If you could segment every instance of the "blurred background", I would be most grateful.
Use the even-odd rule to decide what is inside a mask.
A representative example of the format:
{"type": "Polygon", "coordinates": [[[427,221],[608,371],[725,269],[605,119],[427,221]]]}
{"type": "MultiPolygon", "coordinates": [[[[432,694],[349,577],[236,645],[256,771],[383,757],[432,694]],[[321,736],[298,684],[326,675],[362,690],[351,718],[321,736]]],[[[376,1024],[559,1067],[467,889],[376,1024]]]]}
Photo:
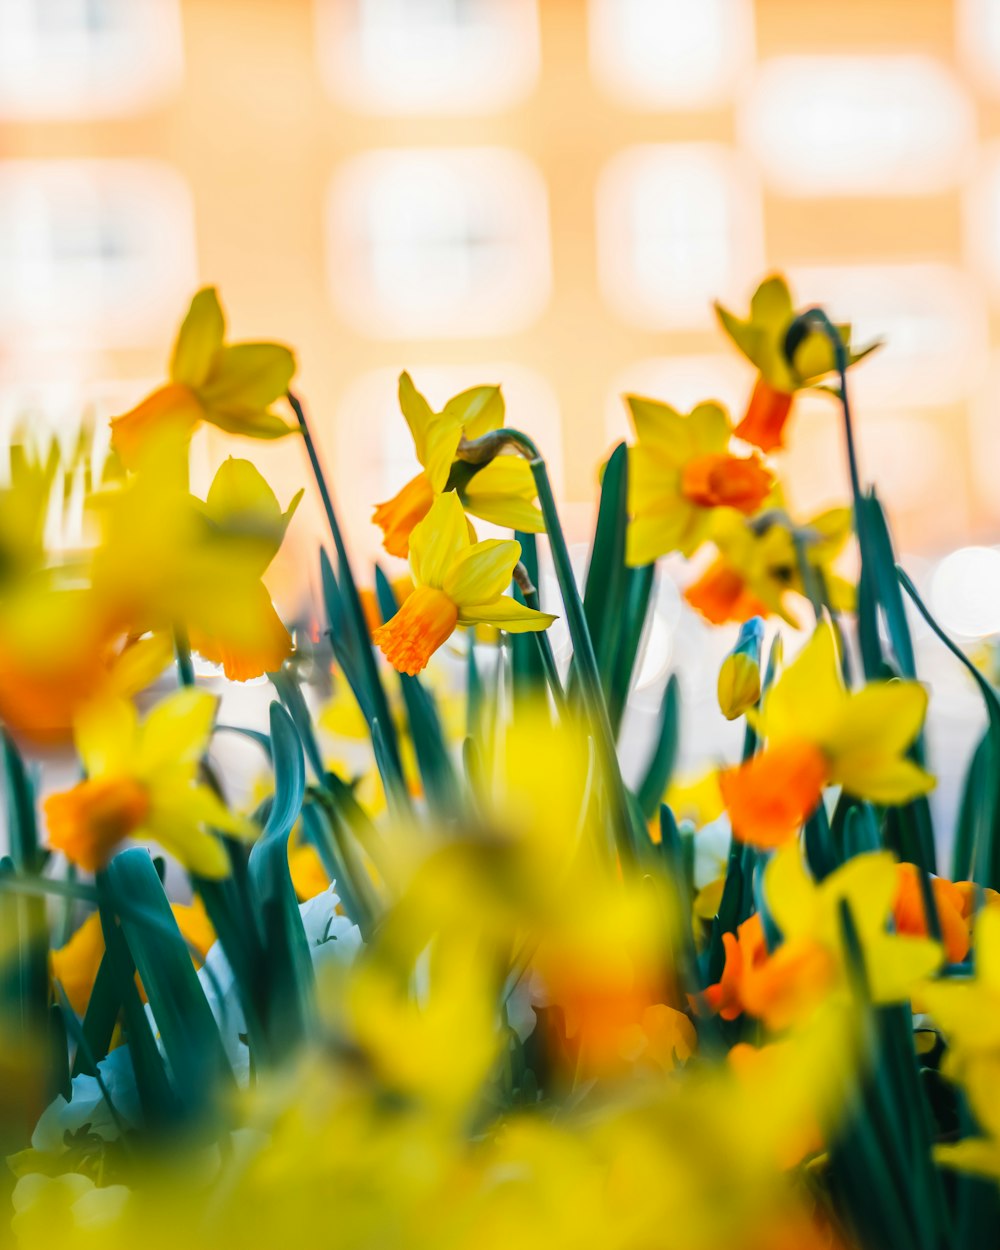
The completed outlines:
{"type": "MultiPolygon", "coordinates": [[[[765,270],[784,269],[800,302],[822,301],[864,341],[884,336],[887,346],[853,374],[863,474],[878,481],[903,555],[946,626],[970,641],[1000,631],[1000,422],[1000,0],[368,0],[0,0],[0,420],[8,427],[27,413],[61,428],[123,410],[161,378],[175,328],[197,284],[218,284],[234,337],[284,339],[299,351],[299,389],[311,412],[355,550],[368,558],[378,550],[369,510],[413,472],[412,450],[395,401],[396,375],[405,366],[435,405],[470,383],[502,382],[511,418],[546,448],[575,539],[590,531],[598,460],[627,427],[620,392],[635,389],[684,407],[712,396],[739,410],[752,375],[718,333],[710,306],[716,296],[740,311],[765,270]]],[[[796,511],[845,500],[847,487],[835,405],[822,396],[800,403],[785,472],[796,511]]],[[[980,713],[970,690],[951,668],[938,709],[944,755],[964,754],[980,713]]],[[[306,477],[299,445],[243,445],[286,499],[306,477]]],[[[274,590],[313,578],[316,511],[296,521],[274,590]]],[[[669,589],[654,675],[681,656],[669,589]]],[[[206,471],[225,451],[210,433],[198,436],[206,471]]],[[[928,676],[952,663],[930,647],[928,676]]]]}

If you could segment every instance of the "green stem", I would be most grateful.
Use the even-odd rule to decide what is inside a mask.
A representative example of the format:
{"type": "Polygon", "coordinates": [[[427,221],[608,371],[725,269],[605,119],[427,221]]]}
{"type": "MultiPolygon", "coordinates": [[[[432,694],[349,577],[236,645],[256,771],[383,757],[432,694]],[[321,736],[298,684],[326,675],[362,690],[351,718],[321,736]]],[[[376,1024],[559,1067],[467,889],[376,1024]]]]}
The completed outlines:
{"type": "Polygon", "coordinates": [[[302,404],[293,393],[288,392],[288,400],[296,416],[333,540],[337,558],[337,572],[341,590],[347,600],[370,693],[375,704],[376,718],[383,729],[383,738],[391,766],[396,773],[401,789],[405,791],[403,772],[388,702],[379,675],[364,613],[341,530],[335,512],[332,499],[302,404]]]}
{"type": "Polygon", "coordinates": [[[176,661],[179,681],[182,687],[193,687],[195,683],[195,676],[190,646],[186,630],[182,625],[176,625],[174,629],[174,640],[176,661]]]}
{"type": "MultiPolygon", "coordinates": [[[[566,706],[565,695],[552,649],[547,630],[539,630],[534,633],[545,675],[557,707],[562,714],[565,710],[566,706]]],[[[527,607],[540,612],[538,590],[533,588],[522,588],[522,593],[527,607]]]]}
{"type": "Polygon", "coordinates": [[[623,865],[634,864],[636,856],[635,834],[631,810],[621,773],[595,655],[564,535],[559,518],[545,462],[531,442],[517,432],[507,432],[510,442],[524,454],[525,447],[535,453],[529,461],[546,527],[556,574],[565,609],[585,706],[609,788],[614,813],[617,849],[623,865]]]}

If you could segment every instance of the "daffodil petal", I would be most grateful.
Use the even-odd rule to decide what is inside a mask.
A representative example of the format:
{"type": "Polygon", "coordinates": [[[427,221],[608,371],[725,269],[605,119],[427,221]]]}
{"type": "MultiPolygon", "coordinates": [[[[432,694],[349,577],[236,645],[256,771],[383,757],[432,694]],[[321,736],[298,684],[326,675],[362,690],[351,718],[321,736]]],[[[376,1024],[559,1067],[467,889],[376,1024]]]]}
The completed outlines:
{"type": "Polygon", "coordinates": [[[639,443],[659,453],[670,463],[681,465],[691,452],[691,434],[688,420],[674,408],[661,402],[634,395],[626,395],[625,399],[639,443]]]}
{"type": "Polygon", "coordinates": [[[209,287],[196,292],[181,327],[174,348],[170,368],[171,380],[197,390],[206,380],[215,354],[222,346],[225,329],[224,317],[215,288],[209,287]]]}
{"type": "Polygon", "coordinates": [[[172,762],[198,761],[209,743],[219,700],[206,691],[194,688],[186,688],[177,691],[158,703],[147,716],[139,731],[134,758],[134,768],[139,776],[148,776],[172,762]]]}
{"type": "Polygon", "coordinates": [[[837,760],[831,764],[831,782],[840,784],[848,793],[871,802],[889,806],[903,804],[932,791],[936,784],[935,778],[908,758],[883,752],[862,753],[858,751],[837,760]]]}
{"type": "Polygon", "coordinates": [[[510,584],[513,570],[521,556],[521,546],[517,541],[491,539],[474,544],[461,553],[449,569],[443,581],[442,589],[461,611],[464,603],[478,604],[495,600],[510,584]]]}
{"type": "Polygon", "coordinates": [[[129,766],[138,720],[134,705],[126,698],[114,698],[88,704],[79,711],[74,722],[74,736],[78,754],[86,772],[92,778],[125,772],[129,766]]]}
{"type": "Polygon", "coordinates": [[[465,625],[490,624],[511,633],[535,632],[548,628],[557,618],[553,615],[531,609],[507,596],[500,596],[490,602],[466,605],[461,608],[458,624],[465,625]]]}
{"type": "Polygon", "coordinates": [[[273,343],[241,343],[222,348],[216,355],[210,373],[197,393],[206,411],[206,419],[218,424],[220,418],[257,418],[263,428],[267,424],[262,420],[269,406],[285,394],[295,372],[296,364],[294,355],[287,347],[273,343]]]}
{"type": "Polygon", "coordinates": [[[732,425],[724,409],[717,403],[702,403],[695,407],[687,418],[689,439],[692,452],[699,455],[726,452],[732,433],[732,425]]]}
{"type": "Polygon", "coordinates": [[[422,466],[426,468],[426,447],[427,433],[436,416],[424,396],[417,390],[409,374],[405,371],[399,376],[398,387],[398,397],[400,408],[410,430],[418,460],[422,466]]]}
{"type": "Polygon", "coordinates": [[[929,698],[926,689],[916,681],[902,680],[872,682],[850,694],[836,723],[823,739],[823,746],[834,759],[863,759],[869,755],[901,753],[907,749],[922,730],[929,698]]]}
{"type": "Polygon", "coordinates": [[[762,720],[765,733],[771,742],[799,738],[818,743],[825,743],[827,734],[838,724],[848,701],[848,696],[841,679],[834,636],[829,624],[823,622],[816,630],[811,638],[765,696],[762,709],[762,720]]]}
{"type": "Polygon", "coordinates": [[[448,400],[440,416],[460,423],[468,439],[474,439],[503,425],[505,406],[500,387],[495,385],[472,387],[448,400]]]}
{"type": "Polygon", "coordinates": [[[459,422],[441,417],[437,417],[427,431],[423,463],[425,471],[434,491],[439,493],[446,486],[462,435],[462,427],[459,422]]]}
{"type": "Polygon", "coordinates": [[[459,555],[471,545],[468,525],[463,508],[456,492],[450,491],[437,496],[426,516],[411,531],[409,545],[411,570],[416,584],[440,589],[448,571],[459,555]]]}

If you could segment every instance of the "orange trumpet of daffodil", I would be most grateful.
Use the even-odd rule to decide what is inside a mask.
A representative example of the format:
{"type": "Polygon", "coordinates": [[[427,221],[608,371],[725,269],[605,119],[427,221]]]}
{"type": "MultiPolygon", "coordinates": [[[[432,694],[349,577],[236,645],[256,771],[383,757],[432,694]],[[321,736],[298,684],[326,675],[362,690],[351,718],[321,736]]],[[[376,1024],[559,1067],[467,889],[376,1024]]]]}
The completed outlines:
{"type": "MultiPolygon", "coordinates": [[[[427,514],[435,498],[445,490],[463,437],[473,440],[503,425],[504,401],[498,386],[479,386],[462,392],[448,401],[440,413],[435,413],[405,371],[399,378],[399,404],[413,438],[420,470],[393,498],[376,506],[372,520],[384,533],[383,546],[389,554],[403,558],[407,557],[411,531],[427,514]]],[[[481,468],[463,464],[462,480],[456,487],[467,513],[486,521],[529,532],[539,532],[545,527],[538,507],[533,502],[537,492],[528,464],[518,455],[499,455],[481,468]]]]}
{"type": "Polygon", "coordinates": [[[414,529],[410,537],[410,564],[415,588],[396,614],[372,635],[375,642],[398,671],[413,675],[423,670],[432,654],[444,643],[458,625],[492,624],[511,633],[545,630],[555,618],[522,605],[502,592],[509,584],[521,552],[520,544],[512,540],[472,541],[462,505],[456,492],[447,492],[436,498],[425,518],[414,529]]]}
{"type": "Polygon", "coordinates": [[[270,407],[285,394],[295,372],[295,357],[287,347],[274,343],[225,343],[225,317],[215,289],[210,287],[198,291],[180,328],[170,361],[169,382],[154,391],[132,410],[112,420],[112,446],[126,466],[132,468],[150,437],[170,426],[187,438],[203,420],[229,433],[265,439],[279,438],[293,431],[270,407]]]}
{"type": "Polygon", "coordinates": [[[869,683],[861,691],[849,692],[842,682],[833,632],[828,623],[822,623],[794,661],[765,695],[757,725],[766,742],[764,749],[744,763],[721,774],[720,785],[736,837],[759,847],[775,847],[793,838],[819,804],[825,785],[840,785],[854,796],[884,805],[902,804],[933,789],[934,779],[905,755],[923,727],[928,695],[919,682],[899,680],[869,683]]]}
{"type": "Polygon", "coordinates": [[[779,850],[765,870],[764,887],[767,903],[781,942],[768,953],[760,915],[752,915],[735,934],[724,934],[726,961],[720,981],[705,991],[704,1002],[727,1020],[745,1012],[762,1020],[770,1029],[782,1029],[807,1017],[828,995],[849,984],[842,928],[842,903],[848,904],[864,957],[866,975],[874,1003],[900,1002],[920,979],[930,974],[941,962],[942,946],[923,935],[890,933],[888,927],[897,890],[897,866],[888,851],[856,855],[819,883],[809,876],[799,844],[789,844],[779,850]]]}
{"type": "Polygon", "coordinates": [[[708,539],[713,515],[720,507],[748,515],[756,512],[772,490],[774,478],[757,455],[737,456],[730,451],[732,428],[726,412],[716,403],[700,404],[686,417],[664,403],[629,395],[625,397],[638,441],[629,450],[629,509],[631,516],[627,538],[627,562],[633,566],[645,565],[675,550],[689,557],[708,539]]]}
{"type": "Polygon", "coordinates": [[[75,726],[76,747],[87,777],[70,790],[50,795],[44,804],[49,845],[89,872],[101,869],[125,838],[147,839],[158,842],[194,874],[219,878],[229,873],[229,860],[219,839],[205,827],[243,837],[255,837],[256,829],[250,821],[231,813],[213,790],[198,780],[198,768],[211,736],[218,700],[207,693],[193,688],[176,691],[157,705],[140,724],[132,703],[117,698],[89,706],[80,713],[75,726]]]}
{"type": "MultiPolygon", "coordinates": [[[[796,391],[814,386],[835,369],[833,348],[824,335],[816,330],[809,330],[790,352],[787,341],[788,331],[798,315],[785,279],[776,275],[767,279],[758,287],[751,300],[749,318],[740,319],[717,303],[716,311],[723,328],[738,348],[759,370],[747,412],[734,431],[738,437],[767,453],[783,446],[784,431],[796,391]]],[[[855,364],[879,345],[873,344],[857,353],[850,349],[851,326],[843,325],[836,328],[847,350],[849,364],[855,364]]]]}

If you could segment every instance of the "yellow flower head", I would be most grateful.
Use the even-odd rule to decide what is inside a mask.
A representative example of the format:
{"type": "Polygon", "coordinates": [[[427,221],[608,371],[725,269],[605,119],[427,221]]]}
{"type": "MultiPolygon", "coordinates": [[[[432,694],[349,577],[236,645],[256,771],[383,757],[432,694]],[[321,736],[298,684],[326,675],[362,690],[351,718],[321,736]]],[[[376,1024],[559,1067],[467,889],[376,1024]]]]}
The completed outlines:
{"type": "MultiPolygon", "coordinates": [[[[793,534],[787,522],[777,513],[766,513],[751,521],[730,510],[718,510],[710,534],[719,552],[706,571],[685,589],[684,596],[688,603],[713,625],[745,621],[754,616],[779,616],[795,628],[799,623],[786,602],[790,593],[805,594],[793,534]]],[[[850,611],[854,604],[854,586],[834,570],[833,565],[846,544],[852,525],[850,508],[833,508],[817,515],[798,529],[805,559],[820,581],[828,602],[835,611],[850,611]]]]}
{"type": "Polygon", "coordinates": [[[140,724],[133,704],[121,699],[88,706],[78,717],[75,728],[77,750],[88,777],[70,790],[51,795],[44,803],[50,846],[91,872],[102,867],[125,838],[156,840],[194,874],[218,878],[228,873],[228,860],[222,844],[204,826],[238,836],[255,837],[255,827],[243,818],[233,815],[212,789],[198,781],[199,764],[210,740],[218,699],[201,690],[182,689],[162,700],[140,724]]]}
{"type": "Polygon", "coordinates": [[[492,624],[509,632],[526,632],[546,629],[556,617],[530,609],[502,593],[510,582],[522,549],[517,541],[492,539],[473,543],[458,494],[450,490],[436,498],[426,517],[414,528],[410,540],[410,563],[415,589],[392,619],[375,631],[373,639],[396,669],[414,676],[425,667],[431,655],[448,639],[458,625],[492,624]]]}
{"type": "MultiPolygon", "coordinates": [[[[412,529],[426,516],[436,497],[445,491],[462,438],[475,439],[503,425],[504,402],[498,386],[473,387],[451,398],[440,413],[434,413],[424,396],[416,389],[408,373],[402,373],[399,380],[399,404],[412,434],[417,457],[423,469],[391,499],[376,506],[372,521],[383,531],[386,552],[405,559],[412,529]]],[[[537,533],[544,528],[541,514],[534,502],[536,490],[528,464],[518,455],[501,455],[481,468],[463,464],[462,482],[457,485],[463,506],[470,514],[492,523],[537,533]]]]}
{"type": "Polygon", "coordinates": [[[275,611],[261,577],[278,550],[302,493],[297,494],[284,513],[263,477],[250,462],[229,457],[219,469],[204,501],[187,494],[170,474],[158,474],[152,464],[133,476],[123,489],[105,499],[102,506],[103,540],[94,559],[94,588],[99,600],[120,626],[134,635],[181,626],[187,630],[192,647],[207,659],[221,664],[230,680],[246,680],[277,669],[292,652],[291,638],[275,611]]]}
{"type": "Polygon", "coordinates": [[[744,458],[729,452],[732,430],[726,411],[713,402],[699,405],[686,417],[664,403],[628,395],[626,399],[638,441],[629,451],[629,509],[631,516],[627,540],[627,562],[633,566],[645,565],[674,550],[690,557],[709,536],[713,513],[722,507],[748,515],[756,512],[772,490],[773,477],[756,454],[744,458]]]}
{"type": "Polygon", "coordinates": [[[292,430],[270,407],[285,394],[295,372],[295,357],[289,349],[276,343],[225,343],[225,318],[214,288],[208,287],[197,292],[180,329],[171,358],[168,383],[154,391],[136,407],[112,421],[112,445],[126,467],[132,467],[149,439],[167,426],[176,429],[186,439],[203,420],[229,433],[267,439],[280,438],[292,430]]]}
{"type": "Polygon", "coordinates": [[[858,692],[848,692],[842,681],[833,631],[822,623],[794,661],[764,696],[758,726],[767,743],[764,750],[743,764],[722,774],[720,783],[736,837],[766,848],[790,840],[818,805],[825,785],[840,785],[854,796],[884,805],[902,804],[934,788],[934,779],[905,755],[921,730],[927,707],[927,692],[918,682],[899,680],[869,683],[858,692]]]}
{"type": "MultiPolygon", "coordinates": [[[[818,382],[835,368],[833,348],[824,335],[816,330],[810,330],[789,354],[786,338],[797,313],[785,278],[777,275],[767,279],[758,287],[751,300],[749,318],[740,319],[717,303],[716,311],[723,328],[741,352],[757,367],[759,374],[746,415],[736,428],[737,436],[767,452],[782,446],[784,427],[790,414],[793,393],[818,382]]],[[[842,324],[837,330],[847,349],[849,365],[855,363],[875,349],[876,343],[856,353],[850,349],[851,326],[842,324]]]]}

